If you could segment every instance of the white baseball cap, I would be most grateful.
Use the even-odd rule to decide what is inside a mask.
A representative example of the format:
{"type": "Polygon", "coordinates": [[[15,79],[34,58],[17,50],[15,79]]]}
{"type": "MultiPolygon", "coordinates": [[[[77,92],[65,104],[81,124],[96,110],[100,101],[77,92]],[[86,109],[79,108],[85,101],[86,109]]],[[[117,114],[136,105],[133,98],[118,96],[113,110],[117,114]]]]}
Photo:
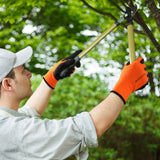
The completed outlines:
{"type": "Polygon", "coordinates": [[[25,48],[16,53],[14,53],[8,50],[0,48],[0,82],[5,78],[12,69],[19,66],[24,64],[29,61],[32,55],[33,51],[31,47],[29,46],[25,48]]]}

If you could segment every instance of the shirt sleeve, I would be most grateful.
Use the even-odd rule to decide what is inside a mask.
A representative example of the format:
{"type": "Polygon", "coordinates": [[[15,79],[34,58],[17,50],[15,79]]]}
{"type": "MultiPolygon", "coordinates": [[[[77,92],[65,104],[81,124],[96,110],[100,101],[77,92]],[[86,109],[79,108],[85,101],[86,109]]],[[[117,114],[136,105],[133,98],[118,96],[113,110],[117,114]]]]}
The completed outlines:
{"type": "Polygon", "coordinates": [[[81,145],[81,150],[76,156],[77,160],[87,160],[88,156],[88,148],[94,148],[98,146],[96,130],[95,131],[95,127],[91,118],[88,112],[83,112],[83,114],[78,114],[75,118],[75,122],[79,128],[80,131],[81,129],[83,136],[84,134],[84,141],[82,147],[81,145]]]}
{"type": "Polygon", "coordinates": [[[38,112],[34,109],[29,106],[24,106],[17,111],[20,113],[24,116],[32,117],[36,117],[40,118],[40,116],[38,112]]]}
{"type": "Polygon", "coordinates": [[[26,159],[32,159],[37,160],[41,159],[46,160],[52,159],[57,160],[61,160],[66,158],[72,155],[76,155],[77,159],[78,160],[86,160],[88,156],[88,147],[97,147],[98,143],[97,142],[97,138],[96,131],[91,118],[88,112],[83,112],[80,114],[78,114],[74,117],[70,117],[66,119],[56,120],[52,120],[46,119],[42,120],[39,118],[29,118],[29,117],[24,119],[23,123],[22,125],[18,127],[22,127],[23,133],[21,136],[21,140],[20,144],[23,149],[26,159]]]}

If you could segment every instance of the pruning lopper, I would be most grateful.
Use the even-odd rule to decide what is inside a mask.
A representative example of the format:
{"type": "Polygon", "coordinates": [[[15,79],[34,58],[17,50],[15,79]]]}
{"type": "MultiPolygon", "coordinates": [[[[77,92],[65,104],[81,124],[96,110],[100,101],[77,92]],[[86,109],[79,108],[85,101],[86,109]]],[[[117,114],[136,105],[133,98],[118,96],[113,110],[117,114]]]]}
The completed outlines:
{"type": "MultiPolygon", "coordinates": [[[[129,51],[130,63],[132,63],[135,59],[135,51],[134,34],[133,25],[133,21],[132,17],[134,16],[137,11],[137,7],[135,7],[135,9],[132,13],[131,8],[127,7],[126,8],[126,12],[124,17],[119,19],[117,22],[116,20],[114,24],[113,24],[107,29],[98,37],[85,49],[78,55],[74,58],[75,62],[75,64],[71,65],[70,68],[71,68],[83,57],[93,48],[103,39],[110,33],[125,20],[127,21],[127,25],[128,39],[129,51]]],[[[68,68],[67,68],[61,72],[61,76],[65,75],[66,71],[67,73],[68,68]]]]}

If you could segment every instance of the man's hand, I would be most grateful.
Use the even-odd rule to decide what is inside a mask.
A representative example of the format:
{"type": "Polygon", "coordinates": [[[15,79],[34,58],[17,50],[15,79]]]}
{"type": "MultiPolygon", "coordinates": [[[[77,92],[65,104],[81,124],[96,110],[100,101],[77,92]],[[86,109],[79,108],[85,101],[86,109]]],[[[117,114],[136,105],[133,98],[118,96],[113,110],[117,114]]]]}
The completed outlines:
{"type": "Polygon", "coordinates": [[[56,84],[58,81],[58,80],[68,77],[73,73],[75,69],[74,67],[77,66],[75,67],[80,67],[80,61],[77,62],[76,63],[74,58],[83,50],[78,50],[68,57],[59,61],[56,65],[51,68],[43,78],[46,83],[53,89],[55,88],[56,84]],[[60,74],[65,70],[66,70],[65,74],[60,74]],[[73,67],[70,67],[71,66],[73,67]]]}
{"type": "Polygon", "coordinates": [[[144,88],[148,83],[148,79],[147,74],[148,74],[146,70],[145,71],[146,65],[145,66],[144,62],[143,58],[140,57],[132,63],[130,65],[129,63],[125,64],[124,68],[123,69],[119,79],[115,86],[111,92],[113,92],[120,96],[124,103],[126,102],[130,94],[135,91],[144,88]]]}

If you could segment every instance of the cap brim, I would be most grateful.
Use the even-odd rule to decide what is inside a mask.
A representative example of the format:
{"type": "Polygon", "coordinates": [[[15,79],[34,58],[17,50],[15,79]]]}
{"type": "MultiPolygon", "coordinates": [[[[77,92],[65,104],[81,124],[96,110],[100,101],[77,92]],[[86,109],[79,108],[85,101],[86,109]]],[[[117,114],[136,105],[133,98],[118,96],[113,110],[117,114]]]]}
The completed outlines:
{"type": "Polygon", "coordinates": [[[14,68],[24,64],[29,61],[32,55],[33,51],[31,47],[29,46],[25,48],[16,53],[16,61],[14,65],[14,68]]]}

